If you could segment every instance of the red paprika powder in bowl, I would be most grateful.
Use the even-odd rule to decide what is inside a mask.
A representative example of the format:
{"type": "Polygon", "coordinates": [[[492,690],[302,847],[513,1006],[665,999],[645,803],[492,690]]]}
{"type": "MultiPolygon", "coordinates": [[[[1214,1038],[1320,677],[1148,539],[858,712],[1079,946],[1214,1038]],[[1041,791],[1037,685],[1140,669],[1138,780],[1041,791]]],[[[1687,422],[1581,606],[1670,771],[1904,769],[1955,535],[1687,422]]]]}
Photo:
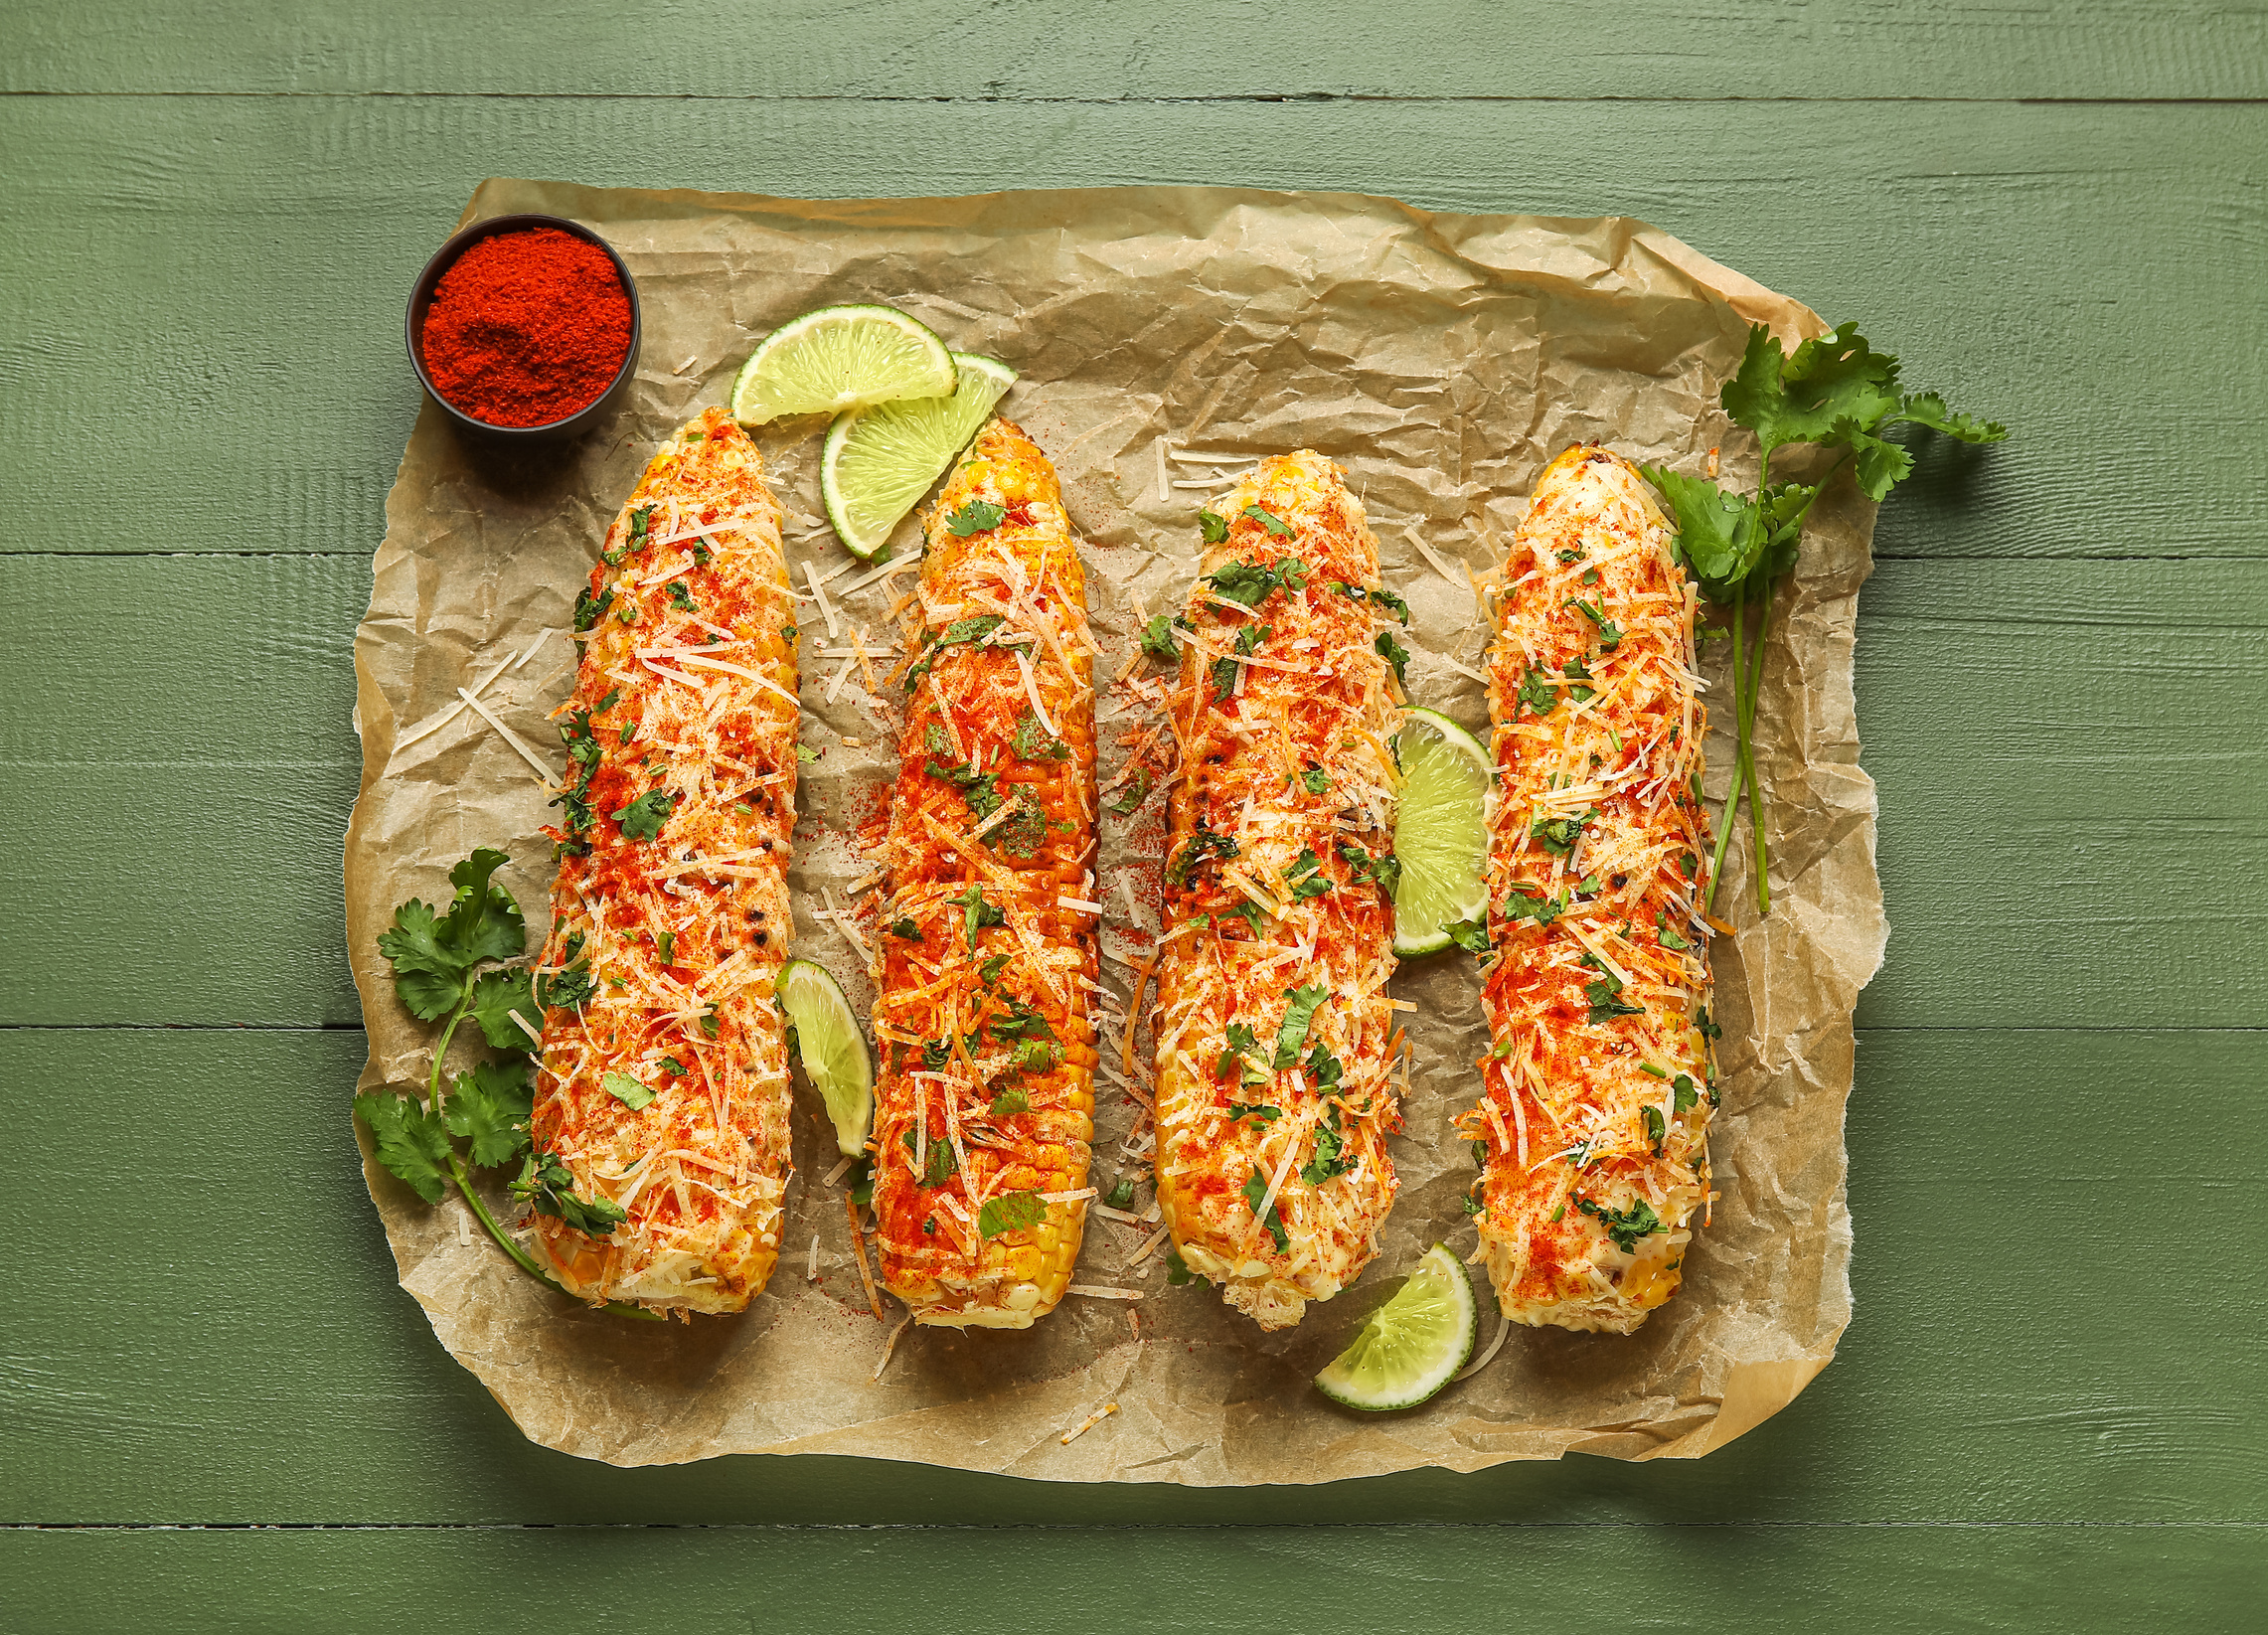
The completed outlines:
{"type": "Polygon", "coordinates": [[[407,344],[412,365],[429,396],[461,428],[505,441],[549,441],[572,436],[605,414],[627,391],[635,373],[641,329],[636,286],[620,257],[599,236],[565,218],[524,214],[490,219],[459,232],[430,259],[413,288],[407,315],[407,344]]]}

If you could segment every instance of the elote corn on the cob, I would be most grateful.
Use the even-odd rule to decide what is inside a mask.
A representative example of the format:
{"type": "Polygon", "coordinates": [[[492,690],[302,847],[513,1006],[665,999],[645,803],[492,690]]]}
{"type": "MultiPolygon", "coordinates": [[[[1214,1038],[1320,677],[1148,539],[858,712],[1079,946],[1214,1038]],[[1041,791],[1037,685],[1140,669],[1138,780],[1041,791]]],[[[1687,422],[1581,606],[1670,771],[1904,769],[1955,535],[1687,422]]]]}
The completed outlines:
{"type": "MultiPolygon", "coordinates": [[[[564,729],[567,751],[553,921],[537,976],[546,1022],[532,1128],[537,1149],[571,1173],[573,1199],[614,1206],[625,1217],[605,1230],[575,1230],[561,1214],[539,1213],[539,1240],[566,1288],[581,1297],[714,1312],[742,1309],[763,1286],[777,1258],[781,1201],[789,1160],[784,1025],[771,996],[791,926],[785,880],[794,810],[798,711],[791,608],[775,505],[753,443],[726,414],[713,409],[668,439],[610,529],[574,619],[584,652],[564,729]]],[[[570,1201],[563,1212],[607,1226],[570,1201]]]]}
{"type": "Polygon", "coordinates": [[[1157,1195],[1181,1260],[1266,1329],[1286,1327],[1346,1285],[1372,1256],[1397,1184],[1384,1139],[1399,1117],[1389,1072],[1390,906],[1377,877],[1389,846],[1395,774],[1386,744],[1400,704],[1390,609],[1406,612],[1378,583],[1377,546],[1337,465],[1309,450],[1268,459],[1216,502],[1200,576],[1178,625],[1185,653],[1170,705],[1182,765],[1173,795],[1157,1009],[1157,1195]]]}
{"type": "Polygon", "coordinates": [[[1085,1218],[1095,1060],[1096,927],[1093,688],[1082,569],[1052,464],[1019,427],[996,417],[979,434],[929,513],[919,594],[925,639],[909,660],[907,716],[884,859],[891,881],[878,947],[876,1035],[882,1056],[873,1141],[877,1229],[884,1279],[923,1325],[1024,1328],[1053,1308],[1068,1287],[1085,1218]]]}
{"type": "Polygon", "coordinates": [[[1672,552],[1673,533],[1634,467],[1599,446],[1576,446],[1546,466],[1513,544],[1489,666],[1498,791],[1491,818],[1490,932],[1496,948],[1483,990],[1495,1047],[1484,1061],[1484,1096],[1460,1123],[1482,1157],[1480,1235],[1504,1312],[1519,1323],[1629,1333],[1676,1290],[1695,1213],[1709,1197],[1706,1128],[1715,1097],[1708,1058],[1706,931],[1696,909],[1709,855],[1709,827],[1699,796],[1705,716],[1695,694],[1695,588],[1672,552]]]}

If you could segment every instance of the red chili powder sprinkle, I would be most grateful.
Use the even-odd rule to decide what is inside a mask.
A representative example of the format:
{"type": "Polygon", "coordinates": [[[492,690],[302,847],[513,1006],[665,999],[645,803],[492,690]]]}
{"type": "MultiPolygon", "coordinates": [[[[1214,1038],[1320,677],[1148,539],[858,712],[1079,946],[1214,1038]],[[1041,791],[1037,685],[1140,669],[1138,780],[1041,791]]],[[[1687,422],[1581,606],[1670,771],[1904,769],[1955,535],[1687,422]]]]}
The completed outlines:
{"type": "Polygon", "coordinates": [[[537,426],[562,419],[597,400],[611,384],[629,347],[630,303],[611,259],[599,246],[558,229],[536,228],[492,236],[473,244],[442,273],[421,330],[425,369],[436,391],[454,407],[481,421],[504,426],[537,426]]]}

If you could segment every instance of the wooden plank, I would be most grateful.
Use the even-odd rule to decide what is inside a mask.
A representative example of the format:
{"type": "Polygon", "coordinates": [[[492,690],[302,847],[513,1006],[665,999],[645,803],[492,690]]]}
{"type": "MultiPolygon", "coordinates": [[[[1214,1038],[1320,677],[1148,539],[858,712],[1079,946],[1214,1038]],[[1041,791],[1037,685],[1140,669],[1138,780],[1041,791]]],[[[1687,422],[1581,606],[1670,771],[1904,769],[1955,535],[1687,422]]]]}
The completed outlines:
{"type": "Polygon", "coordinates": [[[414,1623],[512,1633],[632,1629],[892,1631],[921,1626],[1038,1635],[1104,1624],[1159,1632],[1285,1628],[1329,1632],[1468,1628],[1480,1608],[1518,1608],[1521,1623],[1803,1635],[1822,1629],[2009,1630],[2179,1629],[2189,1635],[2241,1631],[2267,1582],[2256,1533],[2231,1529],[1534,1528],[1511,1534],[1485,1527],[1313,1530],[1265,1527],[1227,1530],[567,1530],[30,1533],[0,1539],[17,1629],[94,1635],[213,1631],[391,1635],[414,1623]]]}
{"type": "Polygon", "coordinates": [[[1042,0],[1008,0],[976,11],[935,0],[889,0],[852,11],[811,1],[743,14],[673,0],[626,11],[598,0],[546,5],[539,23],[520,6],[421,0],[375,8],[336,3],[294,6],[286,18],[254,0],[196,0],[138,7],[132,28],[106,27],[60,0],[14,6],[0,90],[49,92],[426,92],[802,98],[956,98],[1002,100],[1256,97],[2059,98],[2257,97],[2268,92],[2268,29],[2257,6],[2183,0],[2148,6],[2120,0],[1991,9],[1946,1],[1708,4],[1701,0],[1630,0],[1605,27],[1595,14],[1529,1],[1500,6],[1433,0],[1396,7],[1390,28],[1362,0],[1326,0],[1302,7],[1298,28],[1259,28],[1253,8],[1226,0],[1067,9],[1042,0]]]}
{"type": "Polygon", "coordinates": [[[2226,335],[2259,328],[2264,296],[2245,249],[2268,242],[2268,122],[2254,106],[1935,104],[1925,120],[1886,103],[1403,102],[1009,103],[318,96],[118,98],[15,97],[0,105],[0,211],[35,228],[0,239],[0,374],[11,380],[11,431],[0,464],[15,502],[0,523],[0,549],[368,552],[416,403],[399,339],[400,302],[482,171],[808,195],[946,194],[1005,187],[1212,181],[1377,191],[1437,209],[1639,215],[1834,317],[1856,316],[1907,362],[1908,377],[2015,424],[2019,439],[1981,459],[1937,460],[1898,495],[1878,538],[1884,556],[2257,556],[2268,550],[2268,495],[2229,449],[2268,423],[2268,380],[2226,365],[2226,335]],[[103,496],[102,528],[81,526],[86,494],[103,496]],[[252,303],[258,321],[214,320],[252,303]]]}
{"type": "Polygon", "coordinates": [[[1856,669],[1864,764],[1877,781],[1881,815],[1878,861],[1892,932],[1885,967],[1860,1002],[1863,1026],[2106,1026],[2268,1023],[2268,989],[2255,976],[2268,951],[2268,746],[2251,725],[2268,719],[2268,565],[2221,563],[1882,563],[1863,594],[1856,669]]]}
{"type": "MultiPolygon", "coordinates": [[[[1863,599],[1857,671],[1866,765],[1881,783],[1880,863],[1893,930],[1887,965],[1863,1000],[1862,1021],[1876,1026],[2268,1025],[2268,990],[2248,977],[2268,955],[2268,747],[2234,724],[2268,718],[2268,562],[1914,562],[1883,564],[1863,599]]],[[[360,763],[351,731],[350,637],[367,598],[368,568],[360,558],[0,557],[0,696],[38,702],[0,718],[0,823],[41,866],[0,899],[0,955],[11,971],[0,1023],[310,1023],[359,1019],[340,946],[339,846],[360,763]],[[96,926],[100,934],[58,936],[62,924],[96,926]]]]}
{"type": "Polygon", "coordinates": [[[0,899],[0,946],[12,970],[0,1022],[292,1023],[361,1021],[340,941],[342,839],[360,775],[360,748],[348,723],[353,706],[352,637],[370,594],[368,560],[335,558],[0,556],[6,639],[0,641],[0,695],[16,703],[0,726],[0,823],[20,858],[39,858],[0,899]]]}
{"type": "Polygon", "coordinates": [[[2135,1140],[2131,1118],[2101,1114],[2147,1085],[2154,1127],[2230,1140],[2252,1117],[2259,1036],[2253,1033],[1886,1032],[1863,1035],[1850,1120],[1857,1317],[1839,1360],[1789,1410],[1705,1461],[1629,1466],[1591,1459],[1250,1493],[1126,1486],[1070,1487],[844,1459],[738,1459],[629,1472],[534,1449],[439,1347],[396,1276],[361,1179],[346,1108],[363,1042],[353,1031],[0,1030],[0,1076],[20,1088],[7,1147],[12,1196],[37,1199],[38,1244],[0,1260],[0,1292],[20,1315],[8,1345],[9,1470],[0,1521],[41,1523],[1278,1522],[2268,1523],[2258,1472],[2268,1455],[2268,1359],[2254,1341],[2268,1263],[2240,1247],[2247,1185],[2237,1171],[2198,1164],[2196,1140],[2135,1140]]]}

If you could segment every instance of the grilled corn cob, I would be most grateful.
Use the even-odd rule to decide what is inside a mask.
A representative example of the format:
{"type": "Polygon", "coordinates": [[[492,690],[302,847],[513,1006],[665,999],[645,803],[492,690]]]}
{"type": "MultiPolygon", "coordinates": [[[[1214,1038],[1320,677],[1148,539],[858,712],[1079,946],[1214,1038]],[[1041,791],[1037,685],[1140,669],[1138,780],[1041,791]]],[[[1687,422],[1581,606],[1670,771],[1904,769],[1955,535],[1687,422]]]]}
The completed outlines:
{"type": "Polygon", "coordinates": [[[794,811],[798,711],[789,596],[776,507],[752,442],[723,411],[711,409],[664,444],[613,525],[574,617],[583,656],[563,733],[567,748],[554,916],[537,978],[547,1009],[532,1127],[538,1155],[522,1188],[536,1200],[540,1240],[565,1287],[581,1297],[705,1311],[741,1310],[763,1286],[776,1260],[781,1201],[789,1160],[784,1025],[771,996],[791,925],[785,880],[794,811]]]}
{"type": "Polygon", "coordinates": [[[1514,542],[1489,666],[1498,793],[1491,816],[1490,928],[1496,951],[1484,984],[1495,1049],[1484,1060],[1484,1097],[1461,1123],[1482,1158],[1480,1236],[1505,1314],[1526,1324],[1628,1333],[1677,1289],[1692,1216],[1709,1197],[1705,1131],[1716,1094],[1708,1073],[1706,930],[1695,908],[1709,854],[1708,824],[1699,797],[1705,716],[1695,695],[1694,587],[1672,552],[1672,531],[1633,467],[1602,447],[1575,446],[1543,471],[1514,542]]]}
{"type": "Polygon", "coordinates": [[[1373,1255],[1397,1184],[1384,1139],[1399,1117],[1389,1074],[1390,908],[1374,873],[1388,847],[1395,775],[1385,743],[1399,708],[1395,651],[1379,609],[1402,605],[1378,587],[1377,547],[1336,464],[1303,450],[1264,461],[1207,514],[1215,535],[1179,626],[1185,650],[1171,708],[1183,768],[1172,798],[1157,1016],[1157,1194],[1180,1259],[1267,1330],[1297,1323],[1307,1302],[1335,1295],[1373,1255]]]}
{"type": "Polygon", "coordinates": [[[885,1281],[923,1325],[1024,1328],[1053,1308],[1068,1286],[1083,1228],[1093,1107],[1096,936],[1092,657],[1080,561],[1051,462],[1017,426],[997,417],[982,430],[929,513],[919,594],[926,636],[909,662],[907,715],[885,856],[891,883],[878,952],[876,1034],[883,1056],[873,1140],[877,1228],[885,1281]]]}

